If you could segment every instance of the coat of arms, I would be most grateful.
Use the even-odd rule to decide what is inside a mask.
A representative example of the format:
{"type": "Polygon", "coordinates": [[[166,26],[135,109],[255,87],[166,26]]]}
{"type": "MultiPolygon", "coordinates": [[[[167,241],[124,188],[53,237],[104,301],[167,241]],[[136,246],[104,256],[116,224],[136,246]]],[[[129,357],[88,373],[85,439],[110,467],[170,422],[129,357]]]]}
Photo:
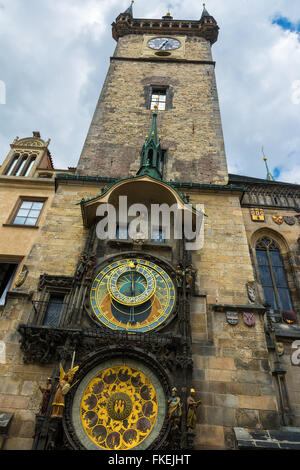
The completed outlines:
{"type": "Polygon", "coordinates": [[[251,219],[254,221],[265,221],[265,218],[263,209],[257,208],[252,208],[250,209],[251,219]]]}
{"type": "Polygon", "coordinates": [[[281,225],[283,222],[283,217],[281,216],[272,216],[273,221],[278,225],[281,225]]]}
{"type": "Polygon", "coordinates": [[[277,351],[278,355],[281,356],[283,355],[285,351],[284,352],[284,347],[283,343],[276,343],[277,351]]]}
{"type": "Polygon", "coordinates": [[[238,322],[238,312],[226,312],[226,318],[228,323],[232,325],[236,325],[238,322]]]}
{"type": "Polygon", "coordinates": [[[286,224],[290,225],[294,225],[295,223],[295,217],[291,216],[283,216],[283,219],[286,224]]]}
{"type": "Polygon", "coordinates": [[[256,294],[254,285],[247,283],[246,286],[248,297],[251,302],[254,303],[256,302],[256,294]]]}
{"type": "Polygon", "coordinates": [[[297,318],[295,312],[291,311],[282,311],[282,318],[286,323],[291,324],[295,323],[297,318]]]}
{"type": "Polygon", "coordinates": [[[255,325],[255,317],[254,313],[246,312],[243,313],[243,318],[244,322],[247,326],[251,327],[255,325]]]}

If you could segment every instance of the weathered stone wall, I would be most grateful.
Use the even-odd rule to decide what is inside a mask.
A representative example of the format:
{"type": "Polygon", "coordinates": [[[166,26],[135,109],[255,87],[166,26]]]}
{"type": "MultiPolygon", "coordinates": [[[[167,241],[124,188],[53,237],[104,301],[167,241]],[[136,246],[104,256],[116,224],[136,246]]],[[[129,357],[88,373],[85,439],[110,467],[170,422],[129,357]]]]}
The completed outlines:
{"type": "Polygon", "coordinates": [[[188,39],[186,46],[186,62],[181,62],[162,60],[127,60],[131,57],[139,59],[142,45],[142,37],[129,35],[121,39],[115,54],[118,58],[123,57],[124,61],[113,57],[77,168],[79,174],[125,177],[130,174],[135,174],[139,167],[140,158],[139,153],[151,125],[152,113],[145,105],[145,87],[153,85],[170,86],[173,91],[173,109],[158,112],[158,130],[163,148],[168,150],[168,163],[163,177],[167,180],[176,180],[223,184],[227,182],[227,170],[221,122],[213,64],[192,62],[191,60],[211,60],[209,43],[203,39],[188,39]]]}
{"type": "Polygon", "coordinates": [[[39,385],[44,386],[52,372],[53,367],[36,365],[32,364],[26,366],[23,362],[23,355],[20,349],[19,340],[19,336],[17,329],[19,323],[26,322],[32,306],[30,300],[25,296],[9,294],[4,312],[0,318],[0,341],[4,341],[6,350],[5,355],[0,362],[0,411],[14,414],[9,430],[9,434],[8,438],[4,440],[4,450],[29,450],[32,448],[35,425],[35,415],[38,411],[42,395],[39,389],[39,385]]]}
{"type": "Polygon", "coordinates": [[[284,352],[280,359],[282,365],[285,370],[286,368],[286,381],[288,392],[289,397],[291,404],[291,409],[294,416],[293,426],[300,426],[300,364],[295,363],[295,359],[298,361],[300,357],[300,353],[298,352],[300,343],[298,338],[284,339],[280,338],[279,340],[283,343],[284,348],[284,352]],[[293,346],[294,341],[298,341],[298,345],[294,343],[294,349],[293,346]],[[293,359],[293,353],[295,356],[293,359]]]}

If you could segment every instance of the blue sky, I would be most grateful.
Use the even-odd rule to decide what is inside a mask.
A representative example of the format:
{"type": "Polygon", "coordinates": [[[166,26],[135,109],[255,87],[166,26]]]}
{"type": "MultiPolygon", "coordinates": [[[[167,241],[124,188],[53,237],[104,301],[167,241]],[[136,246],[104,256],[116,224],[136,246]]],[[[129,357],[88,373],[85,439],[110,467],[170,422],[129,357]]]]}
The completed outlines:
{"type": "MultiPolygon", "coordinates": [[[[129,6],[130,0],[0,0],[0,84],[4,82],[6,89],[6,104],[0,104],[0,163],[5,157],[15,136],[24,137],[32,135],[32,131],[38,130],[45,140],[51,138],[50,148],[56,168],[65,168],[77,164],[109,64],[109,57],[114,53],[115,43],[111,36],[111,24],[119,13],[129,6]]],[[[218,41],[212,48],[213,58],[216,62],[216,74],[228,167],[230,172],[255,177],[265,177],[265,167],[261,150],[263,145],[270,169],[280,180],[300,183],[300,50],[299,32],[300,16],[299,0],[225,0],[210,0],[205,3],[207,9],[216,19],[220,28],[218,41]]],[[[133,7],[135,17],[143,18],[160,17],[170,8],[174,18],[199,19],[202,11],[202,3],[194,0],[179,0],[175,2],[136,0],[133,7]]]]}
{"type": "Polygon", "coordinates": [[[273,19],[272,23],[275,24],[279,25],[282,29],[293,32],[300,32],[300,22],[298,23],[294,23],[287,18],[283,16],[278,15],[273,19]]]}

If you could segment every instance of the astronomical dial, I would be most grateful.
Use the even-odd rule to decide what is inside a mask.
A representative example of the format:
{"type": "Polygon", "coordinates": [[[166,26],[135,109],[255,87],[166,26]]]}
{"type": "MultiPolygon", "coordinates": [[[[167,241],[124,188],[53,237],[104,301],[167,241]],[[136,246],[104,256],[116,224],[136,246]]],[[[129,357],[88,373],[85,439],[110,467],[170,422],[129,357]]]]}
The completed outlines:
{"type": "Polygon", "coordinates": [[[95,278],[91,289],[90,296],[91,307],[98,321],[110,328],[114,330],[124,330],[136,332],[147,332],[159,326],[167,320],[173,310],[175,303],[175,288],[173,282],[164,269],[152,262],[138,258],[131,258],[117,261],[105,267],[95,278]]]}
{"type": "Polygon", "coordinates": [[[149,47],[156,50],[165,51],[173,50],[179,48],[181,45],[180,41],[176,39],[168,37],[159,37],[157,38],[153,38],[148,41],[148,47],[149,47]]]}

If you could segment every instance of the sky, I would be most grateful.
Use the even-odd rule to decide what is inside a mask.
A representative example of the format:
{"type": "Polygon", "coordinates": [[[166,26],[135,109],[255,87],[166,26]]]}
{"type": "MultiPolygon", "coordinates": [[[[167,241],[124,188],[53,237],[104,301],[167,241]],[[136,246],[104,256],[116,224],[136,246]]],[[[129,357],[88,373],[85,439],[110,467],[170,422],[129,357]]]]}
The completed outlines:
{"type": "MultiPolygon", "coordinates": [[[[55,168],[60,169],[75,166],[79,158],[115,45],[111,35],[111,24],[117,16],[129,6],[131,0],[0,0],[0,164],[4,160],[15,137],[21,138],[31,136],[33,131],[40,131],[42,139],[51,139],[50,148],[55,168]]],[[[212,47],[213,58],[216,62],[216,74],[228,167],[230,173],[262,178],[267,177],[262,152],[267,156],[269,167],[276,180],[300,184],[300,0],[206,0],[206,9],[216,20],[220,28],[218,41],[212,47]]],[[[135,18],[160,18],[169,10],[175,19],[199,19],[202,12],[202,3],[195,0],[159,1],[134,0],[133,10],[135,18]]]]}

